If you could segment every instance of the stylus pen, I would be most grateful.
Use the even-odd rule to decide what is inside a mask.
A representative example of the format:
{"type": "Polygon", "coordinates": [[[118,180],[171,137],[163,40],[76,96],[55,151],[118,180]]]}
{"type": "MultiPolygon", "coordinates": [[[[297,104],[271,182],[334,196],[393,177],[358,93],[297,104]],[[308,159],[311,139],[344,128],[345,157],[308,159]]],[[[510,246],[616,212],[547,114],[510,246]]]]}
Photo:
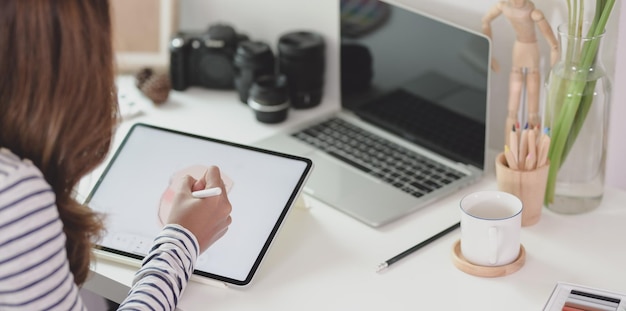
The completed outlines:
{"type": "Polygon", "coordinates": [[[220,195],[222,192],[221,188],[217,187],[213,187],[215,188],[211,188],[195,191],[192,192],[192,196],[196,198],[205,198],[220,195]]]}
{"type": "Polygon", "coordinates": [[[395,256],[378,265],[377,273],[387,268],[396,262],[410,254],[429,244],[434,241],[450,232],[451,232],[460,227],[460,222],[459,222],[442,231],[438,233],[418,244],[395,256]]]}

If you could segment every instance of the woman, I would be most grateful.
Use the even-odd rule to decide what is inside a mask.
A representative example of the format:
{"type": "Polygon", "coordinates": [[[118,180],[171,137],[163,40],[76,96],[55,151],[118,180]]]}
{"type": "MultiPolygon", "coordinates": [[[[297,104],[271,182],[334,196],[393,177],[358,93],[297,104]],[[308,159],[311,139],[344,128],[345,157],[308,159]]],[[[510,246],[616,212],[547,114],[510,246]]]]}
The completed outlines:
{"type": "MultiPolygon", "coordinates": [[[[107,154],[117,120],[117,108],[111,40],[111,22],[108,1],[58,0],[7,0],[0,3],[0,134],[0,310],[18,309],[31,310],[41,309],[80,310],[84,308],[77,288],[87,280],[93,245],[103,229],[102,217],[74,200],[73,190],[82,177],[100,164],[107,154]]],[[[225,192],[220,196],[200,200],[192,198],[191,191],[223,185],[218,168],[212,167],[200,180],[186,176],[178,188],[172,213],[137,275],[128,298],[121,305],[119,309],[153,307],[159,309],[173,309],[193,270],[196,257],[224,234],[231,221],[230,215],[231,207],[225,192]]]]}

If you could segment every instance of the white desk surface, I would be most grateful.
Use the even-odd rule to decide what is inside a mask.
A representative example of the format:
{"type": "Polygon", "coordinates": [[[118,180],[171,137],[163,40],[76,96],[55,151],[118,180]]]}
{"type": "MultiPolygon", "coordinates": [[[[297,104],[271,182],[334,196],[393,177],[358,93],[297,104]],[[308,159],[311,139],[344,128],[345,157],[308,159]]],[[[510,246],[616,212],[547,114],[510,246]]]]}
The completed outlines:
{"type": "MultiPolygon", "coordinates": [[[[373,229],[328,206],[305,196],[309,209],[293,208],[249,287],[220,288],[194,282],[190,283],[179,304],[179,310],[479,310],[542,310],[557,282],[565,281],[626,294],[626,192],[607,187],[602,205],[592,212],[573,216],[556,214],[544,208],[541,220],[536,225],[523,228],[521,239],[527,253],[525,265],[518,271],[508,276],[493,278],[474,277],[457,269],[451,261],[452,244],[460,237],[460,231],[456,230],[398,262],[382,273],[375,273],[378,264],[448,227],[459,220],[458,202],[463,195],[476,190],[497,188],[491,172],[483,181],[380,229],[373,229]]],[[[249,143],[308,118],[334,110],[338,106],[327,101],[316,109],[290,112],[287,122],[277,125],[268,125],[257,122],[248,107],[238,101],[235,92],[191,89],[183,93],[173,92],[168,103],[155,108],[137,93],[129,77],[119,77],[120,91],[135,96],[146,108],[146,114],[123,122],[117,134],[116,144],[133,122],[144,122],[240,143],[249,143]]],[[[136,268],[100,259],[95,265],[95,270],[129,286],[136,268]]],[[[79,189],[80,194],[85,194],[97,178],[84,179],[79,189]]]]}

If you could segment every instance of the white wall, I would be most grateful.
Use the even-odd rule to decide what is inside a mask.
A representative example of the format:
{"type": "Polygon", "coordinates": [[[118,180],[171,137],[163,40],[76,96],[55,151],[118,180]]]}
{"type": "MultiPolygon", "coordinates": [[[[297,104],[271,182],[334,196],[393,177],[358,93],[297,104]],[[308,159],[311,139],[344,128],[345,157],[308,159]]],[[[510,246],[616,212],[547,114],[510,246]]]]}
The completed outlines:
{"type": "MultiPolygon", "coordinates": [[[[181,29],[205,29],[210,23],[221,22],[228,22],[252,37],[275,45],[280,35],[287,31],[299,29],[315,30],[326,37],[329,53],[337,53],[339,41],[337,16],[339,9],[338,0],[274,0],[268,1],[246,0],[180,0],[179,20],[181,29]]],[[[626,114],[626,90],[619,85],[626,85],[626,61],[617,59],[614,55],[623,55],[626,51],[626,31],[618,35],[619,16],[626,16],[626,6],[621,6],[621,0],[617,1],[607,28],[607,37],[604,43],[603,59],[609,75],[613,77],[613,95],[607,162],[607,184],[619,187],[626,190],[626,164],[621,160],[626,158],[626,149],[621,142],[621,135],[626,134],[626,123],[617,118],[626,114]]],[[[512,28],[502,16],[492,22],[493,32],[493,55],[500,63],[502,70],[498,73],[492,73],[490,96],[491,101],[490,122],[492,128],[503,128],[508,87],[508,72],[505,68],[510,68],[511,49],[514,37],[512,28]]],[[[476,31],[480,31],[482,16],[497,2],[492,0],[395,0],[401,3],[441,18],[449,20],[476,31]]],[[[567,7],[567,0],[534,0],[536,7],[542,10],[555,31],[557,25],[566,21],[567,7]]],[[[339,97],[338,74],[338,57],[328,57],[325,93],[325,101],[336,103],[339,97]]],[[[504,139],[502,131],[493,131],[488,144],[492,149],[501,150],[504,139]]],[[[549,55],[546,42],[540,37],[540,45],[544,56],[549,55]]],[[[547,57],[543,64],[543,72],[548,72],[547,57]]],[[[626,17],[621,22],[622,28],[626,27],[626,17]]],[[[588,4],[587,8],[593,8],[593,4],[588,4]]]]}
{"type": "Polygon", "coordinates": [[[622,189],[626,189],[626,147],[624,134],[626,136],[626,122],[623,121],[626,114],[626,58],[622,55],[626,54],[626,31],[622,31],[626,28],[626,5],[621,5],[621,8],[615,8],[620,17],[619,24],[619,28],[615,27],[614,32],[619,29],[623,30],[618,34],[616,55],[621,55],[621,57],[615,57],[615,77],[613,81],[613,93],[609,134],[607,162],[607,184],[613,185],[622,189]]]}
{"type": "MultiPolygon", "coordinates": [[[[226,23],[232,25],[238,32],[247,34],[251,39],[264,41],[272,47],[275,53],[279,37],[284,33],[297,30],[306,30],[318,32],[324,37],[328,51],[339,51],[339,21],[336,17],[339,13],[338,0],[274,0],[268,1],[246,0],[185,0],[179,2],[179,29],[184,31],[191,30],[205,30],[210,25],[217,23],[226,23]]],[[[339,91],[339,57],[327,57],[323,105],[338,105],[339,91]]]]}

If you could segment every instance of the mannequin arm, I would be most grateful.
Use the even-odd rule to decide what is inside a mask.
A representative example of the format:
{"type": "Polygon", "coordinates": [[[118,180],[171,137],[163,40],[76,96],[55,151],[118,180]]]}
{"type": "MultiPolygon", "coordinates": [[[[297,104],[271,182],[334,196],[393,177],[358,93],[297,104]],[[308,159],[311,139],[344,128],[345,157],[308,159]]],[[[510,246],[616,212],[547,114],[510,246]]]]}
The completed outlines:
{"type": "Polygon", "coordinates": [[[546,39],[550,47],[551,59],[551,67],[558,61],[560,54],[558,42],[554,34],[550,25],[546,20],[543,13],[537,9],[532,12],[531,16],[537,25],[543,35],[546,39]]]}
{"type": "MultiPolygon", "coordinates": [[[[484,15],[481,21],[482,23],[482,32],[493,41],[491,22],[495,19],[502,14],[502,2],[498,2],[484,15]]],[[[492,58],[492,62],[491,66],[493,71],[498,72],[499,70],[499,65],[495,58],[492,58]]]]}

